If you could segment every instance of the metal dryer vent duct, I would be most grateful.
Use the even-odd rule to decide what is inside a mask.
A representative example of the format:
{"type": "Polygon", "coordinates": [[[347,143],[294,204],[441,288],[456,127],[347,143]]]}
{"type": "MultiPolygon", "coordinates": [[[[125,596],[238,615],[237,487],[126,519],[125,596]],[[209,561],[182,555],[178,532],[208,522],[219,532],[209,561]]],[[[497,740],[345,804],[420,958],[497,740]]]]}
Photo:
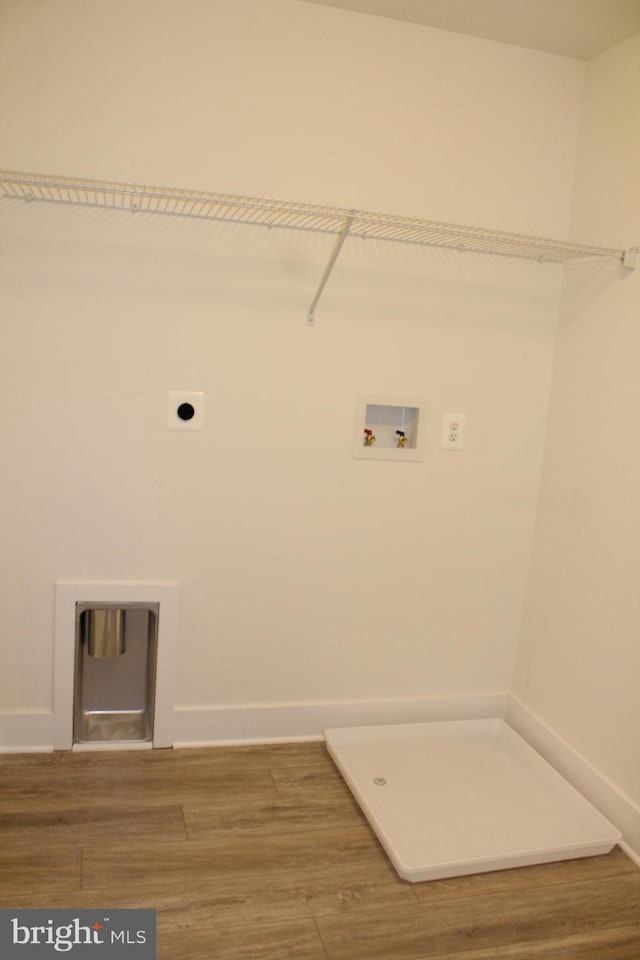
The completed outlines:
{"type": "Polygon", "coordinates": [[[102,659],[111,659],[123,655],[125,651],[125,610],[121,608],[96,608],[88,611],[88,653],[90,657],[102,659]]]}

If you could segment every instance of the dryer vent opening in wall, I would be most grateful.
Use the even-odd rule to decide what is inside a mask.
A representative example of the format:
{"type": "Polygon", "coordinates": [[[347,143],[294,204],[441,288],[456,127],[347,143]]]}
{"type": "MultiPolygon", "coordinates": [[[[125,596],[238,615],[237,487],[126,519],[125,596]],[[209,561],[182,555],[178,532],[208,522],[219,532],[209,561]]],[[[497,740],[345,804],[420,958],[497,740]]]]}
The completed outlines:
{"type": "Polygon", "coordinates": [[[176,581],[56,581],[55,590],[53,749],[91,749],[146,746],[169,747],[173,745],[173,728],[178,627],[179,585],[176,581]]]}
{"type": "Polygon", "coordinates": [[[154,703],[157,641],[158,604],[96,605],[79,602],[76,606],[76,648],[74,694],[74,743],[151,741],[153,736],[154,703]]]}

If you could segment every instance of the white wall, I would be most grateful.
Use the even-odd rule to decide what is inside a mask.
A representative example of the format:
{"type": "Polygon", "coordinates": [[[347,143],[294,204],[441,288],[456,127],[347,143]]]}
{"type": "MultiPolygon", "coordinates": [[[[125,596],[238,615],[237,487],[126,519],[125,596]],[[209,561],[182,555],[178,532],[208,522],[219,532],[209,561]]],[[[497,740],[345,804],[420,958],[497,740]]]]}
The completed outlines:
{"type": "Polygon", "coordinates": [[[3,167],[299,199],[562,236],[567,229],[575,151],[576,111],[584,67],[576,61],[399,22],[283,0],[70,0],[2,0],[0,98],[3,167]]]}
{"type": "MultiPolygon", "coordinates": [[[[532,534],[550,381],[560,275],[555,267],[358,242],[347,248],[319,308],[316,329],[303,322],[330,244],[327,238],[3,201],[2,205],[2,367],[0,409],[4,441],[1,702],[5,711],[48,711],[51,703],[52,607],[54,579],[178,579],[182,584],[178,690],[179,706],[417,698],[503,691],[510,681],[532,534]],[[364,392],[425,396],[429,404],[427,455],[421,464],[367,463],[350,457],[356,394],[364,392]],[[166,392],[173,387],[207,392],[207,427],[200,435],[166,432],[166,392]],[[438,447],[443,411],[468,413],[467,445],[459,454],[438,447]]],[[[5,0],[0,7],[0,166],[7,168],[289,197],[560,236],[567,231],[583,69],[576,61],[287,0],[195,0],[186,5],[175,0],[5,0]]]]}
{"type": "MultiPolygon", "coordinates": [[[[640,500],[637,494],[640,482],[640,379],[637,372],[640,349],[640,270],[623,277],[616,268],[606,269],[580,268],[568,274],[558,336],[546,452],[515,687],[523,703],[640,807],[640,698],[638,688],[640,673],[640,500]]],[[[572,232],[575,240],[633,246],[640,242],[640,34],[594,59],[588,66],[579,145],[572,232]]]]}

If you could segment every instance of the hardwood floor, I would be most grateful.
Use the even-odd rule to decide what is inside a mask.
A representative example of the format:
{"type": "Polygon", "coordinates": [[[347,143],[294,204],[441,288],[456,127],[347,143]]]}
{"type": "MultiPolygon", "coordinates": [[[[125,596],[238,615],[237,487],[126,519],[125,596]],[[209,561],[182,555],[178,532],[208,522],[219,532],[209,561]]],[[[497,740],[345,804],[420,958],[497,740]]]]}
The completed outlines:
{"type": "Polygon", "coordinates": [[[0,867],[0,907],[45,908],[106,908],[145,907],[157,909],[158,960],[640,960],[640,870],[618,849],[607,856],[414,885],[399,880],[321,743],[305,743],[255,747],[0,755],[0,829],[2,848],[0,867]]]}

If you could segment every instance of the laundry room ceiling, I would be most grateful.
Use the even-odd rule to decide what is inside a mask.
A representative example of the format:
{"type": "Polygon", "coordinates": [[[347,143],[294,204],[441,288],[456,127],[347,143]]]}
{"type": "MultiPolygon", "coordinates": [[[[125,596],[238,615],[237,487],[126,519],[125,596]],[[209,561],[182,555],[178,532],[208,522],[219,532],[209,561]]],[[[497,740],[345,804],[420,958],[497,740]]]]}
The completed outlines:
{"type": "Polygon", "coordinates": [[[640,0],[302,0],[306,2],[409,22],[584,60],[589,60],[609,47],[640,31],[640,0]]]}

